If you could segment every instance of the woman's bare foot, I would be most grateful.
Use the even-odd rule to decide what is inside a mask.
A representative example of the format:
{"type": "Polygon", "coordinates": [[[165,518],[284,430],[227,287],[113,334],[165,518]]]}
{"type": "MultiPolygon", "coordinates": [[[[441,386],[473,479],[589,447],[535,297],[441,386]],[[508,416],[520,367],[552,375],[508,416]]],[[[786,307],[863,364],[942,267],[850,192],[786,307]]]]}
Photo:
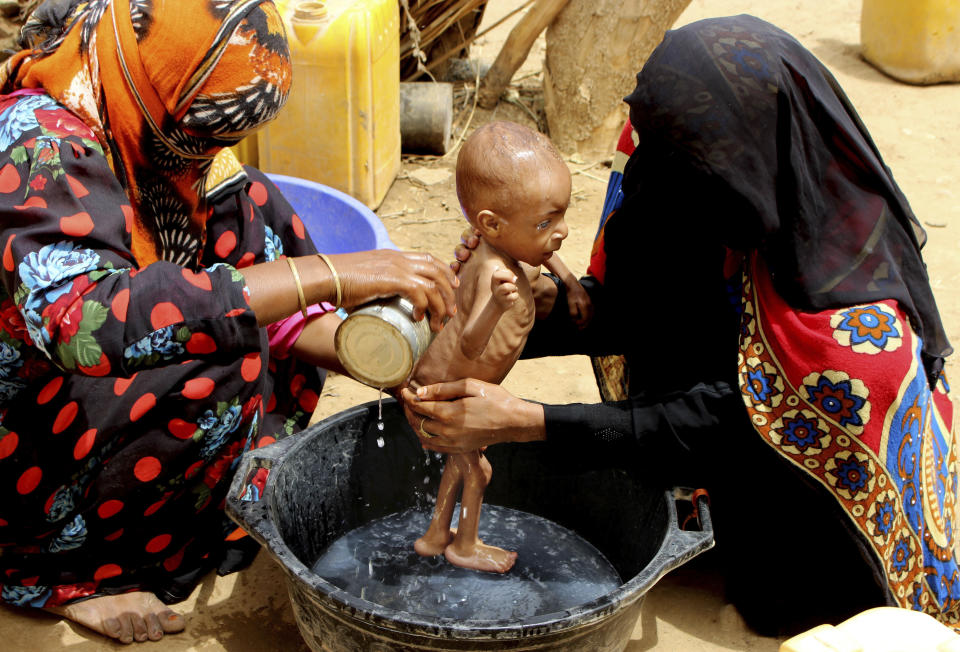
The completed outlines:
{"type": "Polygon", "coordinates": [[[184,630],[186,622],[183,616],[173,611],[151,592],[133,592],[116,595],[98,597],[62,606],[46,608],[46,611],[65,617],[104,635],[124,643],[131,643],[135,641],[159,640],[167,633],[176,633],[184,630]]]}
{"type": "Polygon", "coordinates": [[[498,547],[490,546],[478,541],[476,544],[465,546],[454,544],[448,545],[444,551],[445,558],[452,564],[460,567],[483,571],[502,573],[509,571],[513,566],[517,557],[517,553],[513,551],[508,551],[498,547]]]}
{"type": "Polygon", "coordinates": [[[440,531],[436,534],[429,530],[421,537],[415,541],[414,548],[417,553],[422,556],[435,556],[443,553],[445,549],[452,541],[455,535],[455,530],[450,529],[440,531]]]}

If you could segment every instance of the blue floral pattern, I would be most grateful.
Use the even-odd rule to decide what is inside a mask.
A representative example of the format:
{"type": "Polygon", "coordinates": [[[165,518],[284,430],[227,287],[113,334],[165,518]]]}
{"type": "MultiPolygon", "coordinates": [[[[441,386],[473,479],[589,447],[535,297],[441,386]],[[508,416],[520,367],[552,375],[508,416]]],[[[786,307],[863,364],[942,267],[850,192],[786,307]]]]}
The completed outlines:
{"type": "Polygon", "coordinates": [[[841,463],[837,469],[839,474],[838,485],[851,493],[855,493],[860,491],[866,486],[867,480],[870,475],[866,464],[855,459],[850,459],[841,463]]]}
{"type": "Polygon", "coordinates": [[[271,261],[279,259],[284,254],[282,240],[275,233],[270,226],[265,224],[264,226],[265,232],[264,254],[266,261],[271,261]]]}
{"type": "Polygon", "coordinates": [[[892,529],[895,512],[895,507],[892,500],[882,500],[877,503],[875,507],[875,512],[871,519],[875,532],[883,536],[888,536],[892,529]]]}
{"type": "Polygon", "coordinates": [[[171,360],[183,354],[185,350],[183,344],[172,326],[168,326],[152,332],[126,348],[123,355],[131,367],[139,366],[148,363],[154,363],[158,360],[171,360]]]}
{"type": "Polygon", "coordinates": [[[855,501],[865,500],[873,490],[876,483],[876,468],[869,456],[861,452],[846,450],[841,450],[824,463],[824,477],[838,494],[848,500],[855,501]]]}
{"type": "Polygon", "coordinates": [[[817,424],[815,420],[801,417],[797,417],[792,419],[784,419],[785,425],[782,431],[785,441],[795,446],[801,451],[813,445],[817,440],[817,424]]]}
{"type": "Polygon", "coordinates": [[[18,269],[21,283],[13,299],[21,304],[27,332],[34,344],[49,356],[48,346],[51,342],[51,337],[45,326],[44,316],[37,310],[42,310],[44,305],[54,303],[57,299],[71,291],[72,287],[71,281],[77,276],[87,273],[96,269],[100,261],[99,255],[92,250],[77,246],[69,242],[62,241],[55,244],[44,246],[35,252],[30,252],[20,264],[18,269]]]}
{"type": "Polygon", "coordinates": [[[0,404],[8,402],[18,394],[26,386],[26,382],[18,377],[18,372],[23,366],[24,362],[18,348],[0,337],[0,404]]]}
{"type": "Polygon", "coordinates": [[[51,342],[51,337],[44,326],[44,322],[42,316],[35,310],[27,307],[24,311],[24,317],[27,332],[35,346],[49,356],[48,346],[51,342]]]}
{"type": "Polygon", "coordinates": [[[745,361],[739,377],[740,388],[745,402],[757,410],[768,411],[778,406],[782,400],[783,390],[783,381],[773,366],[766,362],[752,358],[745,361]]]}
{"type": "Polygon", "coordinates": [[[96,269],[100,261],[100,256],[93,250],[77,246],[69,242],[63,241],[42,247],[39,251],[29,253],[19,265],[20,280],[27,291],[26,307],[34,309],[41,305],[41,302],[52,303],[70,290],[69,284],[65,283],[74,277],[96,269]]]}
{"type": "Polygon", "coordinates": [[[912,552],[910,542],[907,536],[901,535],[894,545],[891,562],[893,570],[899,573],[904,573],[909,570],[909,563],[912,558],[912,552]]]}
{"type": "Polygon", "coordinates": [[[867,399],[866,389],[863,384],[850,378],[846,374],[835,372],[826,372],[822,374],[812,374],[804,379],[804,389],[811,404],[844,427],[848,427],[854,432],[861,431],[869,416],[869,403],[867,399]]]}
{"type": "Polygon", "coordinates": [[[57,536],[49,543],[49,551],[53,553],[76,549],[82,546],[85,542],[87,538],[87,529],[85,521],[79,513],[72,521],[65,526],[57,536]]]}
{"type": "Polygon", "coordinates": [[[229,435],[236,430],[242,421],[241,409],[235,398],[231,404],[219,404],[217,414],[212,410],[208,409],[198,422],[198,426],[202,432],[200,456],[204,459],[211,459],[224,444],[231,439],[229,435]]]}
{"type": "Polygon", "coordinates": [[[70,514],[74,509],[76,505],[76,500],[79,490],[76,486],[61,486],[55,493],[49,510],[47,520],[51,522],[56,522],[61,520],[70,514]]]}
{"type": "Polygon", "coordinates": [[[881,304],[857,306],[839,311],[832,316],[830,323],[834,328],[833,337],[840,344],[851,348],[858,353],[876,354],[885,351],[892,351],[898,349],[902,342],[902,328],[892,310],[881,304]]]}
{"type": "Polygon", "coordinates": [[[0,340],[0,378],[8,378],[16,373],[16,370],[22,366],[23,362],[18,349],[4,341],[0,340]]]}
{"type": "Polygon", "coordinates": [[[50,587],[39,585],[30,586],[8,585],[5,584],[0,592],[0,599],[9,604],[16,606],[42,608],[46,603],[52,592],[50,587]]]}
{"type": "Polygon", "coordinates": [[[26,382],[16,379],[0,379],[0,404],[7,404],[21,392],[26,386],[26,382]]]}
{"type": "Polygon", "coordinates": [[[0,113],[0,151],[7,151],[13,143],[20,139],[21,135],[25,132],[38,128],[39,124],[34,112],[38,110],[46,110],[60,108],[53,99],[46,95],[33,95],[25,97],[0,113]]]}
{"type": "Polygon", "coordinates": [[[745,387],[755,402],[759,403],[763,403],[767,402],[773,393],[773,378],[769,375],[765,373],[761,367],[754,367],[748,369],[745,376],[745,387]]]}

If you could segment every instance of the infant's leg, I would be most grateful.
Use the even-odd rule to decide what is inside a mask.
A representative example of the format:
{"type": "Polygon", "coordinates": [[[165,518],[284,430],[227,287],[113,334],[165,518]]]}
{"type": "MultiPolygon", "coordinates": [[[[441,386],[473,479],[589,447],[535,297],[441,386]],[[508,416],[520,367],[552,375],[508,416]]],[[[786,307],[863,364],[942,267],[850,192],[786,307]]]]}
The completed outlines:
{"type": "Polygon", "coordinates": [[[479,449],[468,453],[449,456],[448,463],[454,461],[461,469],[463,480],[459,526],[453,541],[444,549],[444,554],[448,561],[457,566],[479,570],[504,573],[512,567],[516,558],[516,552],[507,551],[497,547],[484,544],[478,537],[479,517],[484,492],[492,476],[492,467],[479,449]]]}
{"type": "Polygon", "coordinates": [[[431,522],[426,533],[414,543],[414,547],[417,553],[423,556],[432,556],[441,554],[453,538],[454,534],[451,530],[450,526],[459,491],[463,478],[461,466],[452,462],[453,455],[449,455],[447,459],[438,489],[438,493],[435,507],[431,522]]]}

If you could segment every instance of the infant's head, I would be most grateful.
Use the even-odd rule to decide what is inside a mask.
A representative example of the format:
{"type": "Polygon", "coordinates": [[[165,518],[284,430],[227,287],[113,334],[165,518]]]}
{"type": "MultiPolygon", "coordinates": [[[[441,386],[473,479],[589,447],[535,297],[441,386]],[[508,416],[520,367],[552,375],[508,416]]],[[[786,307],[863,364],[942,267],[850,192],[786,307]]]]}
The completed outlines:
{"type": "Polygon", "coordinates": [[[560,244],[568,233],[563,218],[569,202],[571,186],[570,173],[558,151],[546,136],[516,123],[501,121],[488,123],[476,130],[465,142],[458,156],[456,171],[457,194],[463,211],[469,222],[494,246],[505,250],[515,258],[533,265],[541,264],[560,244]]]}

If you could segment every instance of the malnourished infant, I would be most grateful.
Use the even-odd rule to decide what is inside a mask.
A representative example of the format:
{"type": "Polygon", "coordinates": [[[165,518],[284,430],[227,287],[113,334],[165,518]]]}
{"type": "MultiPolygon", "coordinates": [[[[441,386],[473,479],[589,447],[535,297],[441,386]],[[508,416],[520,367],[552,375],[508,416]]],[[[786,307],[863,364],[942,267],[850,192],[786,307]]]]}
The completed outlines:
{"type": "MultiPolygon", "coordinates": [[[[571,193],[571,176],[559,153],[546,137],[519,124],[493,121],[476,130],[465,142],[457,160],[456,181],[459,200],[467,219],[480,235],[480,243],[461,270],[456,315],[447,323],[418,362],[409,380],[412,387],[469,377],[500,384],[519,357],[536,317],[530,280],[538,277],[540,264],[565,277],[571,276],[555,254],[568,232],[564,219],[571,193]]],[[[439,487],[435,511],[427,532],[415,542],[415,550],[424,557],[442,553],[453,565],[487,571],[505,572],[513,566],[517,553],[484,544],[478,537],[479,514],[484,492],[493,472],[481,449],[466,453],[449,455],[439,487]],[[459,526],[455,533],[450,527],[458,491],[462,488],[459,526]]],[[[419,419],[421,435],[430,436],[419,419]]]]}

